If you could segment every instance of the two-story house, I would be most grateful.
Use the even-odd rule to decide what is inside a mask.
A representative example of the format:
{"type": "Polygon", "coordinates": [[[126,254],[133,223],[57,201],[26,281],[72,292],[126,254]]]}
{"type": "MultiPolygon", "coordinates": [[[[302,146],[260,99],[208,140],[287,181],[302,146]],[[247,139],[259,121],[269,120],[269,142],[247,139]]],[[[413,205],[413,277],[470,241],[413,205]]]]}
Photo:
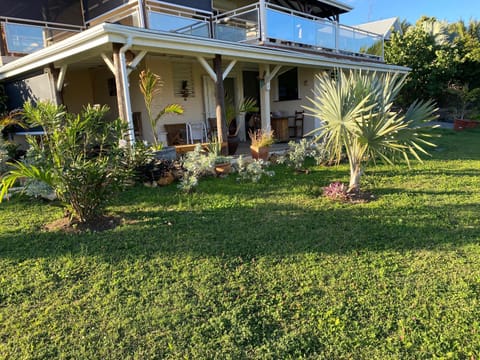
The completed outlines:
{"type": "MultiPolygon", "coordinates": [[[[0,82],[4,84],[12,107],[20,107],[25,100],[49,100],[64,104],[71,112],[77,112],[86,104],[108,104],[111,108],[110,116],[123,118],[130,126],[130,139],[138,136],[151,140],[142,97],[138,87],[138,75],[141,70],[147,68],[160,75],[165,83],[162,94],[155,102],[158,107],[171,103],[181,103],[185,109],[184,116],[169,118],[165,122],[199,122],[216,116],[215,92],[222,88],[234,95],[237,102],[246,97],[257,97],[261,111],[262,127],[270,127],[270,113],[292,113],[308,103],[307,98],[315,84],[315,74],[326,71],[335,75],[336,69],[360,69],[383,72],[388,71],[407,72],[406,68],[384,64],[383,58],[384,36],[341,24],[340,15],[352,10],[350,6],[335,0],[71,0],[1,0],[0,5],[0,82]]],[[[319,119],[307,118],[304,127],[305,133],[317,126],[319,119]]],[[[245,139],[245,120],[240,115],[241,131],[240,136],[245,139]]]]}

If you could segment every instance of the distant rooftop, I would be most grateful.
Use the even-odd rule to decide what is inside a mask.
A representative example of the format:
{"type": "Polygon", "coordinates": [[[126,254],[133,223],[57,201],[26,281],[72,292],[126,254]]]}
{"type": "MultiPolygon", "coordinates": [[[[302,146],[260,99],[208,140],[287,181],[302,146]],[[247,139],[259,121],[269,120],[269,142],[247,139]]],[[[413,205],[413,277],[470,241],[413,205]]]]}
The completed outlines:
{"type": "Polygon", "coordinates": [[[354,27],[373,33],[381,35],[387,40],[389,41],[392,31],[402,32],[398,16],[391,18],[355,25],[354,27]]]}

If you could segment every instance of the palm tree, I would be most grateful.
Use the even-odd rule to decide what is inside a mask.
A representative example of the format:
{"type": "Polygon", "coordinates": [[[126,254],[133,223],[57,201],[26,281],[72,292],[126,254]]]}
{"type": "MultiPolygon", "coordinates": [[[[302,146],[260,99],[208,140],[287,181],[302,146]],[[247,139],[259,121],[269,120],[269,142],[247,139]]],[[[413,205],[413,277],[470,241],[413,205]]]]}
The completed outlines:
{"type": "Polygon", "coordinates": [[[447,46],[451,44],[455,35],[455,34],[449,31],[449,26],[447,22],[438,20],[434,17],[430,17],[422,16],[417,22],[416,26],[424,30],[427,34],[431,36],[437,46],[447,46]]]}
{"type": "Polygon", "coordinates": [[[424,146],[435,146],[425,139],[431,137],[428,132],[431,127],[427,127],[424,123],[437,118],[433,114],[436,109],[432,101],[423,102],[415,101],[404,114],[393,111],[393,103],[401,88],[406,77],[399,74],[387,74],[363,73],[358,71],[347,74],[342,71],[337,79],[332,79],[329,74],[317,75],[318,82],[314,89],[314,99],[308,98],[313,105],[305,108],[312,115],[322,120],[323,124],[315,131],[317,141],[324,141],[331,154],[331,160],[339,162],[344,148],[348,157],[350,168],[350,175],[349,192],[359,191],[362,171],[366,161],[380,158],[388,163],[392,163],[400,156],[409,163],[409,154],[420,161],[419,153],[427,154],[424,146]]]}
{"type": "Polygon", "coordinates": [[[143,95],[148,117],[153,134],[154,142],[154,146],[157,150],[160,146],[157,133],[157,123],[163,116],[168,114],[183,115],[184,109],[180,104],[170,104],[161,109],[156,116],[153,115],[152,108],[153,98],[160,94],[164,84],[159,75],[156,74],[147,69],[141,72],[139,78],[139,87],[142,94],[143,95]]]}

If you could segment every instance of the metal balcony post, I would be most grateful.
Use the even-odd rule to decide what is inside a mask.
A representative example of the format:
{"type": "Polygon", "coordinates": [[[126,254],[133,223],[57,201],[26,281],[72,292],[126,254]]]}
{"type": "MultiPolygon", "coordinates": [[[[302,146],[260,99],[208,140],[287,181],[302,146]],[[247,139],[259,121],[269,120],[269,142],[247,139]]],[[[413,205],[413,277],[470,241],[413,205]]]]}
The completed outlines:
{"type": "Polygon", "coordinates": [[[384,58],[385,52],[385,38],[386,37],[382,36],[382,47],[381,58],[383,62],[386,59],[384,58]]]}
{"type": "Polygon", "coordinates": [[[340,31],[340,27],[338,22],[335,22],[335,48],[336,52],[339,52],[339,43],[340,31]]]}
{"type": "Polygon", "coordinates": [[[138,13],[139,23],[139,27],[143,28],[147,28],[145,12],[144,0],[138,0],[138,13]]]}
{"type": "Polygon", "coordinates": [[[266,25],[267,27],[266,20],[266,5],[265,0],[260,0],[259,3],[259,19],[260,41],[265,43],[266,39],[266,25]]]}

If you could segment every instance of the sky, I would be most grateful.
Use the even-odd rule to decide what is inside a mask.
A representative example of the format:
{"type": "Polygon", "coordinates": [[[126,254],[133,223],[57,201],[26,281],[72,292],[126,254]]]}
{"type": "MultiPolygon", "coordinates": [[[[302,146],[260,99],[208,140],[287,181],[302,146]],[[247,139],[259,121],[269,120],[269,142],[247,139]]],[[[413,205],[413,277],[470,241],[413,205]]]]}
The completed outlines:
{"type": "Polygon", "coordinates": [[[340,22],[346,25],[354,25],[372,21],[394,17],[398,17],[402,20],[405,19],[410,23],[414,24],[422,15],[433,16],[441,20],[446,20],[449,22],[454,22],[460,19],[467,21],[471,18],[480,20],[480,0],[339,0],[355,8],[349,13],[340,16],[340,22]]]}

